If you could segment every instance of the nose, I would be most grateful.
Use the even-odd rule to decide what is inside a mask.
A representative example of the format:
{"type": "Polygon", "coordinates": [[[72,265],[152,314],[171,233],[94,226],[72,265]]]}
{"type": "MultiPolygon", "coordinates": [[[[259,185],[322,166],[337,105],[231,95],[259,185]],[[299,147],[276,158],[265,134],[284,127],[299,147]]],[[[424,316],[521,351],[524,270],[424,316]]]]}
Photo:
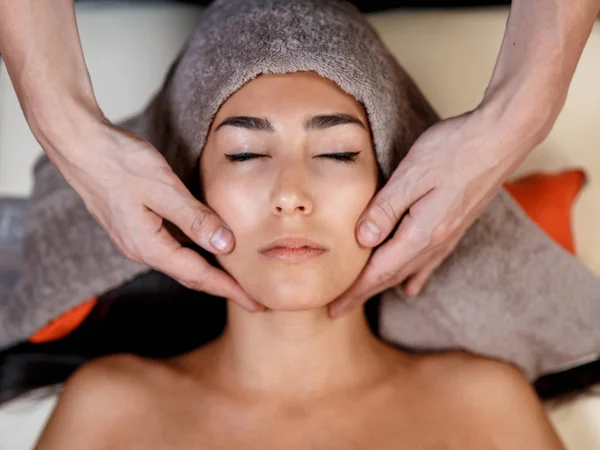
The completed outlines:
{"type": "Polygon", "coordinates": [[[306,216],[311,214],[313,209],[313,201],[307,189],[307,179],[296,172],[293,176],[288,170],[287,173],[282,173],[273,192],[271,209],[273,214],[277,216],[286,216],[301,215],[306,216]]]}

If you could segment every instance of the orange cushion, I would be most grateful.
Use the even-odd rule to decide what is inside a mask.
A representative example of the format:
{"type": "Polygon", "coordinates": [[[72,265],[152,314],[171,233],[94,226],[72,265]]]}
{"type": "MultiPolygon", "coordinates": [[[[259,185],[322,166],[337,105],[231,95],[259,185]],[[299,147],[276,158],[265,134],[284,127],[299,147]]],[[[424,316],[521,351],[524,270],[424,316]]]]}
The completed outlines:
{"type": "Polygon", "coordinates": [[[60,339],[66,336],[76,329],[85,319],[93,309],[98,300],[94,297],[71,309],[52,320],[45,326],[30,337],[30,342],[35,343],[42,343],[60,339]]]}
{"type": "MultiPolygon", "coordinates": [[[[581,170],[574,169],[555,174],[543,173],[535,173],[505,184],[504,186],[521,206],[531,219],[553,239],[574,255],[574,247],[571,226],[571,210],[573,202],[586,180],[586,174],[581,170]]],[[[97,303],[97,298],[92,298],[68,311],[51,321],[44,327],[31,336],[30,343],[41,343],[60,339],[66,336],[76,329],[85,319],[97,303]]]]}
{"type": "Polygon", "coordinates": [[[572,169],[557,173],[534,173],[510,182],[505,183],[504,187],[521,206],[531,219],[555,241],[571,254],[575,254],[571,220],[571,212],[573,203],[586,180],[586,175],[584,171],[579,169],[572,169]]]}

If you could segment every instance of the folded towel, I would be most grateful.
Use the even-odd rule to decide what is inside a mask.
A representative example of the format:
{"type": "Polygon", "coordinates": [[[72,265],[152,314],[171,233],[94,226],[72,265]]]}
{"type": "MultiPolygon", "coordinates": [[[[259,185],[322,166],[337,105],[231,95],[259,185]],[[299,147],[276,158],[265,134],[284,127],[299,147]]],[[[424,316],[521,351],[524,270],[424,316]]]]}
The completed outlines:
{"type": "Polygon", "coordinates": [[[23,270],[22,257],[21,259],[22,250],[21,246],[23,238],[24,225],[27,208],[27,203],[26,199],[20,198],[0,197],[0,299],[7,298],[20,276],[23,270]]]}
{"type": "MultiPolygon", "coordinates": [[[[163,154],[181,179],[189,186],[211,122],[219,106],[240,87],[261,73],[317,72],[363,103],[372,129],[376,158],[386,180],[418,136],[439,119],[410,77],[391,54],[363,15],[349,3],[332,0],[217,0],[207,10],[168,73],[162,88],[144,111],[121,125],[151,142],[163,154]]],[[[516,364],[532,379],[553,371],[600,349],[600,330],[595,321],[600,317],[600,281],[538,228],[503,190],[465,235],[454,252],[436,272],[418,298],[406,298],[400,287],[387,290],[381,295],[380,335],[386,340],[407,349],[433,351],[460,348],[516,364]]],[[[55,316],[150,270],[147,266],[126,260],[114,247],[106,234],[89,214],[81,200],[44,156],[35,166],[35,182],[25,231],[24,252],[26,271],[9,298],[0,302],[0,347],[25,339],[55,316]]]]}

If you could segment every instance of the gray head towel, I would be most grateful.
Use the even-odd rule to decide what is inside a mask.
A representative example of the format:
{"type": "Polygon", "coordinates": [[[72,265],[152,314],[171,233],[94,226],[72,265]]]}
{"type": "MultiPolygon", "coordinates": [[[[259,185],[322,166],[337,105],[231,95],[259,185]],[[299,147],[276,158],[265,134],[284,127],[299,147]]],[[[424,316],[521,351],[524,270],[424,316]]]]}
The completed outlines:
{"type": "MultiPolygon", "coordinates": [[[[168,73],[163,86],[144,111],[121,125],[153,143],[188,187],[212,120],[221,104],[240,87],[260,74],[313,71],[330,80],[365,105],[372,130],[377,159],[386,180],[419,135],[439,119],[406,72],[401,68],[362,13],[348,3],[331,0],[217,0],[207,10],[168,73]]],[[[454,252],[435,273],[420,296],[406,299],[400,287],[385,291],[381,297],[380,332],[382,338],[401,347],[419,351],[439,351],[458,348],[517,364],[531,379],[563,368],[577,359],[600,351],[600,280],[543,233],[505,192],[500,193],[465,235],[454,252]]],[[[53,318],[89,298],[108,291],[150,270],[147,266],[132,262],[121,255],[56,169],[43,157],[35,166],[35,185],[25,232],[24,249],[26,271],[8,299],[0,299],[0,349],[28,337],[53,318]]]]}

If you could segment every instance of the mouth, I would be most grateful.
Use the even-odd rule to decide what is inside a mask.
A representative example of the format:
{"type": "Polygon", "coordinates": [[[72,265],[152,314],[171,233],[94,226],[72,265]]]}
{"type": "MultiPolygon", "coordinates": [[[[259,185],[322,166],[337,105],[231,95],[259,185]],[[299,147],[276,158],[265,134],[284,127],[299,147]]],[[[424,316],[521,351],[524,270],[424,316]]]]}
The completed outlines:
{"type": "Polygon", "coordinates": [[[266,247],[261,250],[260,253],[268,257],[282,261],[289,262],[303,262],[317,257],[322,255],[328,251],[325,247],[313,241],[303,238],[282,238],[274,241],[266,247]]]}

